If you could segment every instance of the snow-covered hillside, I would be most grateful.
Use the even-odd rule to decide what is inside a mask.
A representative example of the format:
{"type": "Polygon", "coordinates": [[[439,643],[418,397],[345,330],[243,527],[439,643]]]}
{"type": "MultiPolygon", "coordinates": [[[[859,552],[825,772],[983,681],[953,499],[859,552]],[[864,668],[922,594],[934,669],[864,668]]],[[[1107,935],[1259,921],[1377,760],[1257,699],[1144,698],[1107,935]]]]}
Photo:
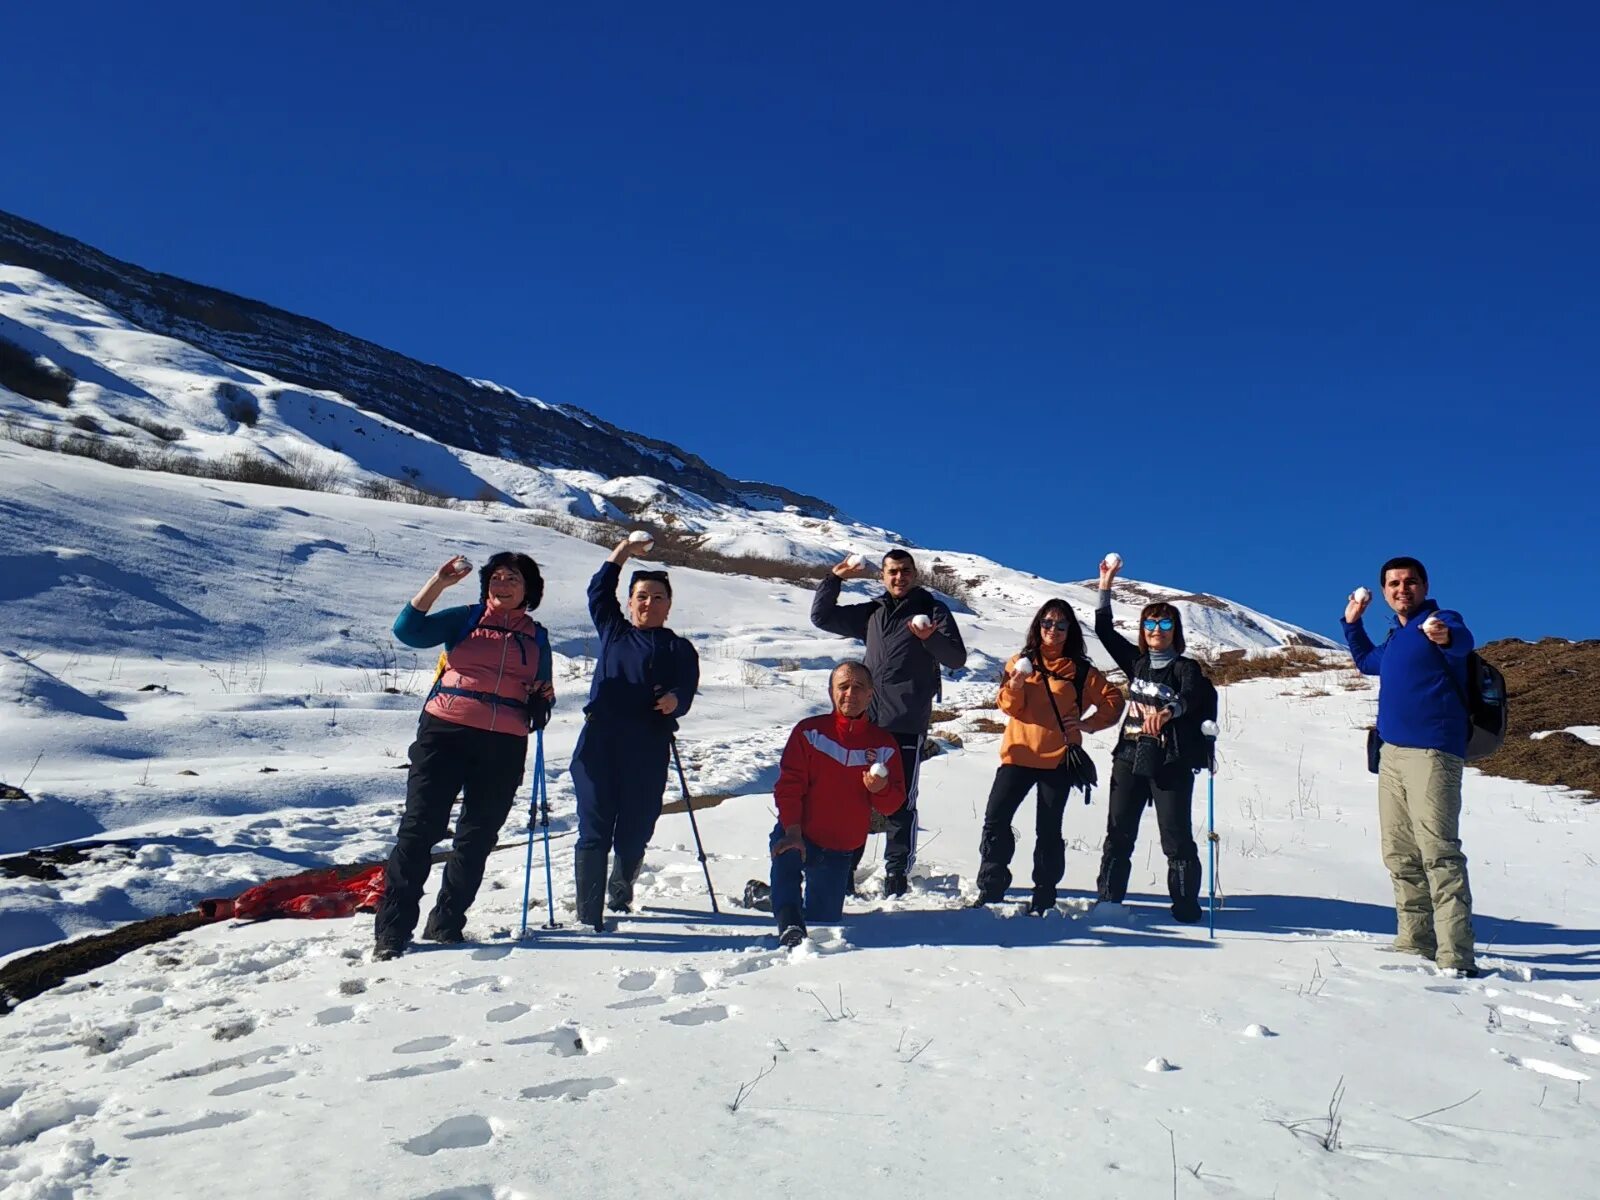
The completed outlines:
{"type": "MultiPolygon", "coordinates": [[[[366,482],[398,480],[514,518],[518,509],[569,522],[647,520],[714,555],[829,566],[853,549],[875,555],[902,541],[888,530],[747,496],[744,503],[718,502],[651,476],[607,477],[592,470],[534,465],[451,447],[357,406],[336,392],[311,392],[214,357],[184,342],[142,329],[117,313],[33,270],[0,264],[0,337],[75,377],[67,406],[27,398],[0,386],[0,416],[20,429],[55,431],[66,437],[92,427],[151,454],[218,460],[241,452],[316,473],[347,492],[366,482]]],[[[924,570],[943,569],[978,617],[1008,625],[1027,618],[1047,596],[1065,596],[1087,617],[1095,597],[1085,587],[1042,579],[956,549],[922,552],[924,570]]],[[[1203,652],[1326,644],[1325,639],[1240,605],[1183,589],[1127,581],[1119,598],[1136,607],[1154,598],[1174,599],[1184,609],[1191,645],[1203,652]]],[[[1062,563],[1062,579],[1089,576],[1105,547],[1084,545],[1078,561],[1062,563]]]]}
{"type": "MultiPolygon", "coordinates": [[[[439,560],[514,545],[543,564],[561,700],[548,736],[557,919],[570,927],[518,939],[524,850],[496,853],[464,947],[428,948],[386,965],[364,962],[372,920],[209,927],[132,954],[0,1017],[0,1188],[8,1197],[290,1195],[371,1197],[726,1196],[847,1191],[1035,1196],[1458,1196],[1464,1189],[1586,1195],[1597,1119],[1586,1084],[1600,1065],[1596,809],[1529,785],[1471,776],[1465,825],[1486,979],[1450,980],[1380,950],[1393,921],[1361,742],[1374,694],[1331,655],[1326,673],[1226,688],[1217,805],[1223,906],[1216,941],[1168,919],[1152,820],[1142,834],[1129,916],[1110,922],[1089,912],[1104,802],[1070,809],[1064,902],[1047,918],[969,909],[982,807],[996,761],[992,665],[1016,648],[1035,599],[1060,587],[998,570],[963,621],[977,664],[947,689],[946,751],[926,765],[921,865],[908,898],[851,903],[845,923],[792,954],[776,949],[765,917],[728,907],[747,878],[764,876],[775,760],[790,723],[823,707],[825,667],[851,647],[809,627],[807,590],[747,577],[678,570],[674,624],[700,646],[707,685],[681,735],[691,787],[718,802],[698,816],[724,914],[711,916],[685,817],[664,817],[640,884],[646,908],[603,938],[570,928],[571,754],[593,646],[581,593],[603,550],[532,523],[512,507],[463,512],[129,470],[0,443],[0,610],[10,637],[0,664],[0,775],[33,799],[0,802],[0,849],[87,838],[109,842],[52,880],[0,878],[0,933],[6,953],[160,912],[309,866],[382,857],[399,814],[405,753],[429,664],[388,641],[391,616],[439,560]]],[[[1015,870],[1026,885],[1032,822],[1023,814],[1015,870]]],[[[537,854],[533,927],[547,918],[537,854]]]]}

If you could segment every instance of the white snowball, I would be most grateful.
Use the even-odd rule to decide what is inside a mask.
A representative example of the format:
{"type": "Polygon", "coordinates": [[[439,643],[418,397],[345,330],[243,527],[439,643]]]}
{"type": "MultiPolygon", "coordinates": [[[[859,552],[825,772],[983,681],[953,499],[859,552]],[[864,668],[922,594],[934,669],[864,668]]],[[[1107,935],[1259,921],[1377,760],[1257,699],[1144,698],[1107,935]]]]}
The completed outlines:
{"type": "Polygon", "coordinates": [[[932,625],[932,620],[925,614],[918,614],[911,619],[912,626],[919,630],[928,630],[932,625]]]}
{"type": "Polygon", "coordinates": [[[858,569],[864,565],[865,559],[863,555],[859,553],[851,553],[847,559],[847,565],[853,569],[858,569]]]}
{"type": "Polygon", "coordinates": [[[653,538],[651,534],[646,531],[640,530],[635,530],[629,534],[629,542],[635,544],[644,545],[653,544],[653,538]]]}
{"type": "Polygon", "coordinates": [[[1212,720],[1207,720],[1202,723],[1201,730],[1203,736],[1210,738],[1214,738],[1218,736],[1219,732],[1218,724],[1212,720]]]}
{"type": "Polygon", "coordinates": [[[1030,675],[1033,671],[1033,667],[1029,658],[1025,655],[1018,658],[1013,667],[1013,672],[1020,676],[1030,675]]]}
{"type": "Polygon", "coordinates": [[[1153,1073],[1159,1073],[1172,1071],[1176,1069],[1170,1062],[1163,1057],[1158,1056],[1149,1060],[1144,1067],[1145,1071],[1153,1073]]]}
{"type": "Polygon", "coordinates": [[[1121,567],[1123,560],[1119,553],[1115,552],[1111,552],[1105,555],[1104,560],[1105,565],[1116,570],[1121,567]]]}
{"type": "Polygon", "coordinates": [[[1269,1038],[1277,1036],[1274,1031],[1262,1024],[1256,1023],[1252,1023],[1243,1030],[1244,1036],[1255,1038],[1269,1038]]]}
{"type": "Polygon", "coordinates": [[[1364,586],[1356,588],[1352,596],[1356,601],[1364,603],[1370,601],[1372,595],[1370,589],[1364,586]]]}
{"type": "Polygon", "coordinates": [[[868,769],[868,773],[874,777],[880,779],[887,778],[888,774],[888,770],[884,764],[880,762],[874,762],[868,769]]]}

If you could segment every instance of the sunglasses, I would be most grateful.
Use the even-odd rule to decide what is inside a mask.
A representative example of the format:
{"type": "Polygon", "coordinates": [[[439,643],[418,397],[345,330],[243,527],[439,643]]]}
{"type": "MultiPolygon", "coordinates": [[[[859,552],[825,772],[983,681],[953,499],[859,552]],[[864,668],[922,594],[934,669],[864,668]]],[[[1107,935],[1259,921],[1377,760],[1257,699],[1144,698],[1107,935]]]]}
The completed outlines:
{"type": "Polygon", "coordinates": [[[1045,619],[1040,622],[1040,629],[1046,631],[1069,631],[1072,627],[1071,623],[1063,620],[1045,619]]]}
{"type": "Polygon", "coordinates": [[[1144,619],[1142,628],[1147,632],[1154,632],[1158,630],[1165,632],[1171,632],[1174,628],[1174,621],[1170,618],[1163,618],[1159,619],[1144,619]]]}

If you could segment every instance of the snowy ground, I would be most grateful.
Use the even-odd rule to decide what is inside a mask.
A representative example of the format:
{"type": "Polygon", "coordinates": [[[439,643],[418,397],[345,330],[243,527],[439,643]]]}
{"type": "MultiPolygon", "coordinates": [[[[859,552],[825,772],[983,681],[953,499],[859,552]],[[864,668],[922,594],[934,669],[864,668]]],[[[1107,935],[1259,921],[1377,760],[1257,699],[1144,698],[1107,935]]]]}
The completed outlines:
{"type": "MultiPolygon", "coordinates": [[[[0,599],[13,649],[0,662],[0,774],[35,800],[0,803],[0,852],[89,836],[119,842],[55,881],[0,879],[0,954],[175,908],[307,866],[382,856],[394,831],[405,751],[429,662],[393,655],[385,631],[397,607],[447,554],[525,545],[545,567],[562,702],[549,737],[557,920],[569,926],[519,939],[523,850],[497,853],[469,927],[477,942],[368,963],[371,920],[209,927],[128,956],[0,1018],[0,1191],[9,1196],[652,1197],[854,1193],[1123,1197],[1460,1195],[1463,1190],[1590,1195],[1597,1107],[1585,1084],[1600,1068],[1600,916],[1596,809],[1559,792],[1470,775],[1465,823],[1486,979],[1454,981],[1381,949],[1393,927],[1361,737],[1375,695],[1347,671],[1226,688],[1217,805],[1222,889],[1217,940],[1172,922],[1159,898],[1165,869],[1147,821],[1127,914],[1108,919],[1087,912],[1104,818],[1103,795],[1068,812],[1069,866],[1061,909],[1040,921],[1020,914],[1033,842],[1028,808],[1019,817],[1016,905],[965,910],[998,736],[976,731],[993,686],[975,677],[949,689],[963,745],[926,765],[920,876],[904,901],[866,900],[794,954],[776,949],[764,914],[711,914],[685,816],[664,816],[641,885],[645,909],[603,937],[570,928],[570,791],[565,771],[588,667],[581,588],[603,552],[519,520],[129,472],[0,445],[0,599]]],[[[791,722],[824,706],[823,668],[847,647],[808,628],[806,592],[764,581],[681,573],[677,626],[701,646],[708,686],[681,734],[691,780],[701,792],[735,795],[698,816],[720,897],[765,874],[775,758],[791,722]]],[[[984,664],[1017,648],[1022,600],[964,621],[984,664]]],[[[539,855],[532,925],[547,920],[539,855]]]]}

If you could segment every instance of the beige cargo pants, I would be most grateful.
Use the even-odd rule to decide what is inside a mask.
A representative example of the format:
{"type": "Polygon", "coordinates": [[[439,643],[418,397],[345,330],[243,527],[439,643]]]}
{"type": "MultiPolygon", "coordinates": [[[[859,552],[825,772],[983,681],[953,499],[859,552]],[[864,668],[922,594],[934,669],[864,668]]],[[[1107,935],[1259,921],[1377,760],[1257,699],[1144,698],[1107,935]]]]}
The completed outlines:
{"type": "Polygon", "coordinates": [[[1384,744],[1380,753],[1379,808],[1383,860],[1393,881],[1398,928],[1395,946],[1433,957],[1440,967],[1464,969],[1475,965],[1470,892],[1466,860],[1459,838],[1464,760],[1445,752],[1384,744]]]}

